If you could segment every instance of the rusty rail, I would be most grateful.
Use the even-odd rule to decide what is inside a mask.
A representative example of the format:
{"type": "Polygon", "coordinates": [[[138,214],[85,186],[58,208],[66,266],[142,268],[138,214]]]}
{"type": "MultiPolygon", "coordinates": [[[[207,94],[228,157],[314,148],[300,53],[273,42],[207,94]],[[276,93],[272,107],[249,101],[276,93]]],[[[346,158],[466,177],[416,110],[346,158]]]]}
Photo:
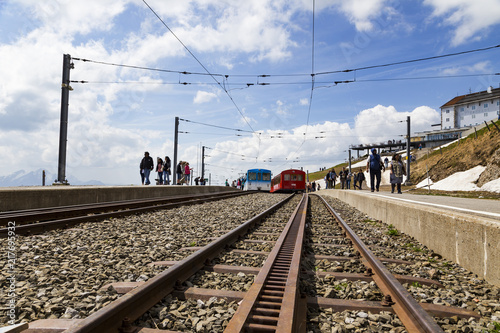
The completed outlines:
{"type": "MultiPolygon", "coordinates": [[[[68,227],[79,223],[96,221],[108,218],[115,218],[162,209],[170,209],[184,205],[201,203],[229,198],[246,194],[251,192],[224,192],[222,193],[198,196],[185,196],[172,198],[152,199],[117,202],[113,202],[102,204],[91,205],[85,204],[82,209],[77,206],[62,207],[47,211],[43,210],[33,212],[31,220],[42,220],[59,216],[74,215],[79,215],[71,217],[35,223],[16,225],[16,234],[22,235],[27,234],[42,233],[51,230],[68,227]]],[[[8,233],[8,228],[4,227],[0,229],[0,237],[6,237],[8,233]]],[[[22,220],[26,221],[27,217],[27,213],[23,212],[20,216],[22,220]]],[[[17,221],[13,213],[6,221],[17,221]]]]}
{"type": "Polygon", "coordinates": [[[250,289],[246,294],[241,304],[226,328],[225,332],[232,333],[247,331],[287,333],[305,331],[306,321],[297,318],[306,312],[306,301],[300,302],[299,289],[299,274],[308,202],[308,195],[304,194],[302,199],[276,243],[250,289]],[[304,306],[304,311],[299,311],[299,304],[304,306]]]}
{"type": "Polygon", "coordinates": [[[337,220],[349,239],[351,240],[355,249],[361,254],[363,262],[367,267],[371,269],[374,275],[372,277],[385,296],[385,300],[384,304],[392,308],[409,332],[444,332],[435,321],[415,300],[380,261],[374,255],[368,248],[347,224],[322,197],[318,196],[323,202],[327,208],[337,220]]]}
{"type": "Polygon", "coordinates": [[[202,194],[159,197],[144,199],[136,199],[97,203],[93,203],[76,205],[41,208],[13,211],[0,212],[0,226],[5,227],[9,221],[15,221],[18,225],[29,222],[40,222],[56,218],[78,216],[89,214],[143,207],[168,203],[183,202],[190,200],[204,199],[214,197],[223,198],[238,195],[242,195],[255,192],[238,192],[221,192],[202,194]]]}

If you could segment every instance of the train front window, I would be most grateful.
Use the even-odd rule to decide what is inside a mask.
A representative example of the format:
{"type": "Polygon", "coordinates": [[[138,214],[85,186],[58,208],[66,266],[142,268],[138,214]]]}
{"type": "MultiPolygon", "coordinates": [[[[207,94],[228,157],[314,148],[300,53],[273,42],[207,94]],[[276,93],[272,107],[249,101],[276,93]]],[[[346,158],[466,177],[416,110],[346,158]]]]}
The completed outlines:
{"type": "Polygon", "coordinates": [[[248,175],[248,180],[253,181],[257,180],[257,174],[254,172],[249,172],[248,175]]]}
{"type": "Polygon", "coordinates": [[[284,181],[290,181],[290,174],[285,174],[284,177],[284,181]]]}
{"type": "Polygon", "coordinates": [[[259,181],[263,180],[261,178],[262,175],[260,173],[256,175],[258,176],[257,177],[259,181]]]}
{"type": "Polygon", "coordinates": [[[262,175],[262,179],[263,181],[267,181],[271,180],[271,174],[269,173],[263,173],[262,175]]]}
{"type": "Polygon", "coordinates": [[[303,181],[303,176],[302,175],[298,175],[298,181],[303,181]]]}
{"type": "Polygon", "coordinates": [[[292,181],[296,181],[297,179],[297,175],[293,174],[292,177],[292,181]]]}

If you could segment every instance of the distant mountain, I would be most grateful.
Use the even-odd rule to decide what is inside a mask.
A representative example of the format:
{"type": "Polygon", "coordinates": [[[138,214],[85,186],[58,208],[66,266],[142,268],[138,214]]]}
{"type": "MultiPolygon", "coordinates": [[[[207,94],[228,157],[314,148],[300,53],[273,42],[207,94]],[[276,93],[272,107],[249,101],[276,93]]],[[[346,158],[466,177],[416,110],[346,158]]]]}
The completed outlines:
{"type": "MultiPolygon", "coordinates": [[[[42,177],[43,169],[37,169],[39,170],[28,172],[21,170],[17,171],[9,175],[5,176],[0,176],[0,187],[27,186],[42,186],[42,177]]],[[[106,185],[100,181],[94,180],[83,182],[72,176],[67,175],[67,178],[71,185],[106,185]]],[[[46,171],[45,182],[46,185],[50,185],[54,182],[58,175],[46,171]]]]}

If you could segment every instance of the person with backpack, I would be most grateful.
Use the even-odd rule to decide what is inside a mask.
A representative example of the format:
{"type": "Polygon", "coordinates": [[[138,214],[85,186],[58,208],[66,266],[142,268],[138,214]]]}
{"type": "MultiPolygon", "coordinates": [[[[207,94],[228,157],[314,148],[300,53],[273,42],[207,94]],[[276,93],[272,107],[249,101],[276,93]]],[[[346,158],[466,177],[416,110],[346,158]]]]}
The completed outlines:
{"type": "Polygon", "coordinates": [[[336,185],[336,181],[337,175],[335,171],[335,169],[332,169],[331,173],[330,171],[330,175],[331,183],[329,185],[329,189],[330,188],[334,189],[336,185]],[[331,187],[330,185],[331,184],[331,187]]]}
{"type": "Polygon", "coordinates": [[[382,170],[385,171],[385,168],[380,156],[375,148],[371,148],[372,155],[368,156],[366,171],[370,173],[370,178],[371,192],[377,191],[378,193],[379,189],[381,180],[381,174],[382,170]],[[376,186],[375,183],[375,178],[376,180],[376,186]]]}
{"type": "Polygon", "coordinates": [[[401,188],[401,184],[403,180],[403,175],[407,176],[406,175],[406,171],[403,162],[401,161],[401,157],[397,152],[395,155],[394,153],[390,166],[390,175],[391,189],[391,193],[394,193],[395,187],[397,187],[397,192],[398,194],[402,194],[401,188]]]}

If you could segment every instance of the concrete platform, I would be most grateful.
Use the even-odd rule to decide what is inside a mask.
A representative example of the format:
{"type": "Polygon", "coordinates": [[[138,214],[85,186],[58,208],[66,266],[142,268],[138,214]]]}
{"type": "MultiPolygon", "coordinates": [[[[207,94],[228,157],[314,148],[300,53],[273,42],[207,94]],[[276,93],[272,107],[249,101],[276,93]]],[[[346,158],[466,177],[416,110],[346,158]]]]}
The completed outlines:
{"type": "MultiPolygon", "coordinates": [[[[500,221],[496,219],[494,214],[490,217],[469,213],[464,210],[455,210],[409,200],[400,200],[368,191],[338,190],[323,190],[315,193],[324,196],[330,196],[340,199],[370,216],[387,224],[392,224],[400,231],[411,236],[435,252],[471,271],[492,284],[500,287],[500,221]]],[[[469,209],[477,211],[477,206],[469,209]]],[[[449,198],[452,202],[454,198],[449,198]]]]}
{"type": "Polygon", "coordinates": [[[231,187],[221,186],[47,186],[43,187],[18,187],[0,188],[0,211],[6,211],[30,209],[81,204],[137,199],[182,195],[209,193],[228,191],[239,191],[231,187]]]}

